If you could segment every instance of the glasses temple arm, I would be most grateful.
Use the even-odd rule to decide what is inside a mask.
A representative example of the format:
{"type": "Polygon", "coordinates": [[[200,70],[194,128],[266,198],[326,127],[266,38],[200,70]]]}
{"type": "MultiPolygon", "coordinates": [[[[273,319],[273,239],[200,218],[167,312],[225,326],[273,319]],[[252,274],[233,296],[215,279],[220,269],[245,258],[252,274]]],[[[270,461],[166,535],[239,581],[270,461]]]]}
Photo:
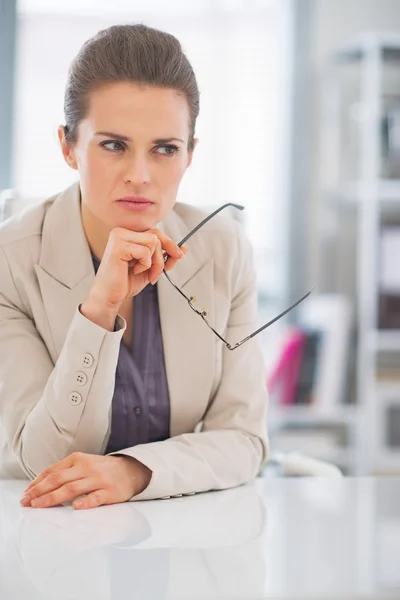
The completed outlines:
{"type": "Polygon", "coordinates": [[[244,206],[237,204],[231,203],[227,203],[220,207],[204,219],[193,229],[177,244],[180,247],[195,233],[204,225],[217,214],[224,209],[231,206],[240,210],[244,210],[244,206]]]}
{"type": "Polygon", "coordinates": [[[292,310],[307,298],[312,292],[315,288],[315,286],[312,286],[314,287],[310,290],[302,297],[298,300],[292,305],[283,312],[267,323],[255,331],[245,339],[250,339],[265,329],[273,324],[284,316],[292,310]]]}

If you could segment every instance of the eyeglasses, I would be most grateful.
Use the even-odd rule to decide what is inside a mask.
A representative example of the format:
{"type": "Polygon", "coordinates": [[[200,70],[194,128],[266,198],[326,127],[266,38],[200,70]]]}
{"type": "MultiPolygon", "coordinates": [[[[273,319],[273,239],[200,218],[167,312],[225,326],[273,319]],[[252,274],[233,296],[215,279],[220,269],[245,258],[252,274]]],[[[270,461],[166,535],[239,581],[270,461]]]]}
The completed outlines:
{"type": "MultiPolygon", "coordinates": [[[[315,286],[297,301],[284,311],[264,325],[240,341],[230,345],[210,324],[207,319],[208,314],[208,310],[198,310],[194,305],[197,299],[193,296],[188,297],[171,279],[166,271],[163,269],[163,273],[171,284],[187,302],[191,309],[201,317],[209,329],[224,343],[228,350],[232,351],[243,345],[243,344],[257,335],[262,331],[276,322],[292,310],[307,298],[312,292],[315,286]]],[[[193,235],[210,220],[217,214],[224,209],[231,206],[239,210],[244,210],[244,206],[232,203],[228,203],[223,205],[205,218],[182,239],[177,245],[180,247],[193,235]]],[[[169,258],[169,254],[164,254],[164,263],[169,258]]]]}

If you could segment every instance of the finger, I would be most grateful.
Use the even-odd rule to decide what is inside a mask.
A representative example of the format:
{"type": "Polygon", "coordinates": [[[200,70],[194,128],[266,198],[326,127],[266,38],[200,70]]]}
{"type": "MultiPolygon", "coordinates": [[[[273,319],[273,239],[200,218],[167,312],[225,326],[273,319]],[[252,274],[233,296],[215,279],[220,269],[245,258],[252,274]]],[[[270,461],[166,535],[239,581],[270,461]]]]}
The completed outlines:
{"type": "Polygon", "coordinates": [[[42,481],[52,472],[50,469],[47,469],[41,473],[28,485],[23,494],[24,495],[25,495],[36,485],[42,481]]]}
{"type": "Polygon", "coordinates": [[[169,271],[174,268],[174,267],[180,259],[173,258],[169,257],[167,261],[165,262],[164,267],[165,271],[169,271]]]}
{"type": "Polygon", "coordinates": [[[168,254],[164,255],[164,269],[167,271],[171,270],[176,264],[178,261],[185,257],[188,250],[186,247],[182,246],[181,249],[183,253],[182,257],[176,258],[170,257],[168,254]],[[165,256],[168,256],[167,260],[165,262],[165,256]]]}
{"type": "Polygon", "coordinates": [[[150,283],[154,284],[158,279],[162,272],[164,267],[164,257],[162,252],[162,248],[160,240],[158,240],[157,248],[152,258],[152,266],[149,272],[149,279],[150,283]]]}
{"type": "MultiPolygon", "coordinates": [[[[183,247],[181,247],[183,254],[183,256],[179,258],[175,258],[168,256],[168,258],[165,262],[164,267],[165,270],[168,271],[172,269],[176,264],[179,260],[181,260],[185,256],[187,252],[187,248],[183,247]]],[[[164,259],[165,260],[165,256],[164,259]]]]}
{"type": "Polygon", "coordinates": [[[47,508],[59,505],[59,504],[73,500],[79,496],[94,491],[98,486],[98,482],[92,478],[86,478],[67,483],[56,490],[34,499],[31,502],[31,506],[35,508],[47,508]]]}
{"type": "Polygon", "coordinates": [[[50,474],[42,481],[32,487],[24,496],[21,502],[25,506],[29,506],[32,500],[57,489],[67,483],[84,478],[85,474],[81,467],[75,466],[60,471],[56,471],[50,474]]]}
{"type": "Polygon", "coordinates": [[[137,232],[133,231],[123,228],[118,228],[112,231],[117,240],[131,244],[139,245],[147,247],[150,251],[152,256],[155,250],[158,238],[154,231],[150,230],[146,232],[137,232]]]}
{"type": "Polygon", "coordinates": [[[73,464],[77,457],[78,452],[70,455],[58,462],[52,465],[43,471],[29,484],[25,490],[24,495],[29,491],[36,485],[41,482],[52,473],[56,472],[69,467],[73,464]]]}
{"type": "Polygon", "coordinates": [[[138,274],[142,272],[146,271],[150,269],[152,265],[152,256],[151,252],[147,246],[143,246],[138,244],[134,244],[125,242],[125,245],[123,250],[124,254],[123,258],[129,262],[133,260],[137,261],[133,268],[134,274],[138,274]]]}
{"type": "Polygon", "coordinates": [[[183,258],[184,254],[179,246],[174,242],[164,233],[157,229],[150,230],[158,237],[161,242],[163,248],[169,256],[176,258],[183,258]]]}
{"type": "Polygon", "coordinates": [[[73,508],[77,510],[81,510],[85,509],[94,508],[102,505],[111,503],[108,499],[106,491],[102,489],[98,489],[88,494],[88,495],[73,502],[73,508]]]}

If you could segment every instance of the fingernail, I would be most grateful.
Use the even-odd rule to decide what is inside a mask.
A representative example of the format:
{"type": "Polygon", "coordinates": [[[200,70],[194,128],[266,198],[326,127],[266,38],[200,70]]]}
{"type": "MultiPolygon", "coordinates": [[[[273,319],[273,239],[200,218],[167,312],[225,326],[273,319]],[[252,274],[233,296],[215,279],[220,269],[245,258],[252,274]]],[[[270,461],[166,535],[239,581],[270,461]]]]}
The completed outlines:
{"type": "Polygon", "coordinates": [[[30,497],[29,495],[25,495],[21,498],[20,503],[23,506],[28,506],[30,503],[30,497]]]}
{"type": "Polygon", "coordinates": [[[42,500],[38,498],[39,499],[33,499],[31,502],[31,506],[34,507],[40,507],[42,504],[42,500]]]}
{"type": "Polygon", "coordinates": [[[84,506],[84,502],[82,500],[78,500],[73,503],[73,507],[76,509],[79,509],[83,507],[84,506]]]}
{"type": "Polygon", "coordinates": [[[185,256],[185,252],[184,251],[180,249],[179,252],[180,252],[180,256],[183,257],[185,256]]]}

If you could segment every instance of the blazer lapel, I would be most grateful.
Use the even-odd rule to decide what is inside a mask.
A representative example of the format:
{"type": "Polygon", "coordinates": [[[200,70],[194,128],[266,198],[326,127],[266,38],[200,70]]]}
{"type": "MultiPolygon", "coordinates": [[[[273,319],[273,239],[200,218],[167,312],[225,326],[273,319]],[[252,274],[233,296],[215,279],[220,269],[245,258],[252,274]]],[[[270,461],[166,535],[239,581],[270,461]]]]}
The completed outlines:
{"type": "MultiPolygon", "coordinates": [[[[165,276],[161,276],[157,284],[158,288],[160,318],[165,354],[165,362],[170,395],[171,413],[171,437],[186,432],[201,420],[207,408],[213,383],[215,352],[215,336],[199,316],[189,306],[187,302],[170,283],[165,276]]],[[[202,260],[195,244],[191,242],[187,255],[168,273],[171,279],[188,297],[195,296],[196,300],[195,306],[201,309],[206,309],[209,313],[207,318],[211,325],[215,326],[214,297],[214,259],[202,260]]],[[[173,211],[161,227],[170,238],[177,242],[187,233],[185,226],[173,211]]]]}
{"type": "Polygon", "coordinates": [[[41,254],[39,264],[35,267],[47,317],[50,333],[54,343],[54,350],[53,361],[57,360],[63,346],[70,325],[78,305],[83,302],[91,287],[95,276],[90,250],[82,225],[80,209],[80,183],[76,183],[59,195],[49,209],[43,226],[41,254]]]}

